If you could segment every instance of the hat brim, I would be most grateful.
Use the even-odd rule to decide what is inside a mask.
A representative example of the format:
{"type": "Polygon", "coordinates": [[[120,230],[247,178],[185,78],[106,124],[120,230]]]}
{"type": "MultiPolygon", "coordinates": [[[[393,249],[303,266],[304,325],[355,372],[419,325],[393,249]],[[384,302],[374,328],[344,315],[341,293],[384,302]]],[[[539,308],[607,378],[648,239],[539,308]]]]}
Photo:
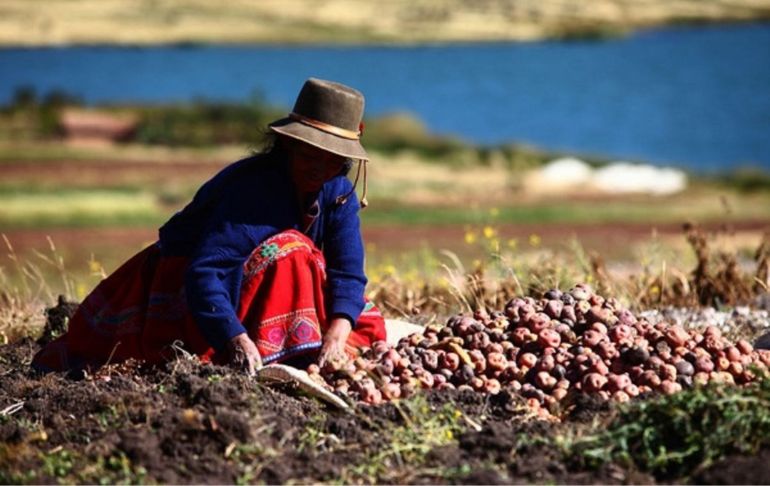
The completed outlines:
{"type": "Polygon", "coordinates": [[[334,135],[304,124],[287,117],[276,121],[268,125],[268,129],[279,134],[302,141],[326,151],[348,158],[364,160],[369,161],[369,156],[358,140],[353,140],[334,135]]]}

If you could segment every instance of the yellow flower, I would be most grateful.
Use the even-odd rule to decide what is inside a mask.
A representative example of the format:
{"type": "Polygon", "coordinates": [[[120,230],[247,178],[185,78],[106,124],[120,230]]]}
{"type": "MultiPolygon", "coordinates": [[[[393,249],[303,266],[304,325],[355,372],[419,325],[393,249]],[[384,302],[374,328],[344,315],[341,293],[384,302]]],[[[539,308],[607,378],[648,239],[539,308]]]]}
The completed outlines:
{"type": "Polygon", "coordinates": [[[394,275],[396,272],[396,268],[391,264],[389,264],[384,267],[384,273],[387,275],[394,275]]]}
{"type": "Polygon", "coordinates": [[[81,301],[86,297],[88,289],[86,287],[83,283],[78,283],[76,288],[76,292],[79,300],[81,301]]]}
{"type": "Polygon", "coordinates": [[[534,247],[538,247],[541,243],[541,238],[539,235],[532,233],[529,237],[529,242],[530,246],[534,247]]]}
{"type": "Polygon", "coordinates": [[[488,225],[483,228],[483,232],[485,239],[489,239],[493,238],[496,234],[496,230],[491,226],[488,225]]]}
{"type": "Polygon", "coordinates": [[[650,293],[655,294],[659,294],[660,292],[660,288],[656,285],[655,285],[650,289],[650,293]]]}
{"type": "Polygon", "coordinates": [[[511,250],[515,250],[518,244],[517,239],[513,238],[507,241],[507,245],[511,250]]]}
{"type": "Polygon", "coordinates": [[[496,217],[499,216],[500,212],[500,211],[498,208],[494,207],[490,209],[489,213],[492,217],[496,217]]]}
{"type": "Polygon", "coordinates": [[[477,237],[476,232],[468,230],[470,231],[466,231],[464,238],[464,239],[466,243],[467,244],[471,245],[475,243],[477,239],[477,237]]]}
{"type": "Polygon", "coordinates": [[[446,432],[445,432],[447,440],[453,440],[453,432],[450,430],[446,430],[446,432]]]}

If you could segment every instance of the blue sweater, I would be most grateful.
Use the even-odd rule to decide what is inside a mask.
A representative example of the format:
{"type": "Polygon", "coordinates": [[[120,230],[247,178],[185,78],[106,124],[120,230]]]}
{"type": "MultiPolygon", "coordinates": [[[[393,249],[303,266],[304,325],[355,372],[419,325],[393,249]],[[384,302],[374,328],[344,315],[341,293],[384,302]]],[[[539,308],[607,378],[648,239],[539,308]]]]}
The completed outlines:
{"type": "MultiPolygon", "coordinates": [[[[291,229],[301,231],[302,218],[286,162],[279,154],[254,156],[231,164],[201,187],[191,202],[159,229],[159,241],[162,255],[189,257],[189,264],[185,279],[185,289],[188,306],[199,329],[210,345],[218,350],[223,349],[231,338],[247,331],[236,316],[245,260],[260,243],[279,232],[291,229]]],[[[352,188],[351,182],[343,175],[338,175],[323,186],[317,196],[321,212],[305,233],[323,252],[327,267],[327,315],[347,317],[354,325],[364,306],[364,289],[367,281],[364,272],[364,252],[358,215],[359,203],[354,193],[342,204],[335,203],[337,196],[348,193],[352,188]]]]}

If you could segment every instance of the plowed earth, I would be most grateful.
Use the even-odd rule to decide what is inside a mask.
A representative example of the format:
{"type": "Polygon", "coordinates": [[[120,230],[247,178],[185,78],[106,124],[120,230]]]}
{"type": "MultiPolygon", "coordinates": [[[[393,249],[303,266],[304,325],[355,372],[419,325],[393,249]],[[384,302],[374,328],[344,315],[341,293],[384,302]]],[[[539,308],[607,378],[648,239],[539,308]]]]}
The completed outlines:
{"type": "MultiPolygon", "coordinates": [[[[27,365],[41,344],[29,339],[0,347],[0,483],[114,482],[217,483],[355,482],[416,483],[634,483],[679,482],[677,478],[657,478],[616,464],[593,471],[563,461],[555,449],[536,444],[512,450],[525,437],[573,433],[613,413],[609,405],[588,400],[573,404],[561,424],[531,421],[519,396],[505,392],[489,397],[469,392],[434,392],[423,396],[422,410],[428,414],[452,408],[461,430],[450,440],[425,450],[418,463],[401,462],[399,454],[384,454],[393,431],[411,423],[405,406],[392,403],[374,407],[361,405],[351,414],[331,409],[286,387],[265,387],[227,368],[203,365],[183,356],[161,368],[148,369],[134,363],[107,366],[93,376],[37,375],[27,365]],[[387,463],[367,476],[365,466],[379,460],[387,463]]],[[[689,479],[699,483],[770,483],[766,466],[770,453],[766,450],[754,457],[731,457],[689,479]]],[[[62,316],[73,312],[73,306],[60,306],[49,313],[49,325],[60,326],[62,316]]]]}

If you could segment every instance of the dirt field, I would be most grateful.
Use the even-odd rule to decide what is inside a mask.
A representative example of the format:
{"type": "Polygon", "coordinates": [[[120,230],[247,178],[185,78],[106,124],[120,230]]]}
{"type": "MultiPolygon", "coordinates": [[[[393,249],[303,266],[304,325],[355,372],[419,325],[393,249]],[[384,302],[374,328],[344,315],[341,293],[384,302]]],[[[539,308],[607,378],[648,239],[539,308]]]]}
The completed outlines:
{"type": "MultiPolygon", "coordinates": [[[[40,344],[28,339],[0,348],[0,482],[7,483],[238,483],[336,482],[505,484],[516,483],[558,483],[581,484],[612,483],[649,484],[676,482],[767,484],[770,480],[765,464],[770,454],[768,448],[753,456],[733,456],[695,472],[692,477],[652,476],[616,462],[596,469],[567,460],[558,449],[537,439],[545,437],[572,436],[612,420],[615,413],[611,405],[579,397],[565,411],[561,423],[534,421],[520,395],[504,392],[490,397],[473,392],[435,391],[410,399],[378,406],[358,406],[352,414],[333,410],[288,388],[263,386],[230,369],[207,365],[182,357],[161,368],[145,369],[129,364],[108,366],[93,376],[35,375],[27,365],[40,344]]],[[[50,322],[59,321],[73,309],[59,306],[50,313],[50,322]]]]}

